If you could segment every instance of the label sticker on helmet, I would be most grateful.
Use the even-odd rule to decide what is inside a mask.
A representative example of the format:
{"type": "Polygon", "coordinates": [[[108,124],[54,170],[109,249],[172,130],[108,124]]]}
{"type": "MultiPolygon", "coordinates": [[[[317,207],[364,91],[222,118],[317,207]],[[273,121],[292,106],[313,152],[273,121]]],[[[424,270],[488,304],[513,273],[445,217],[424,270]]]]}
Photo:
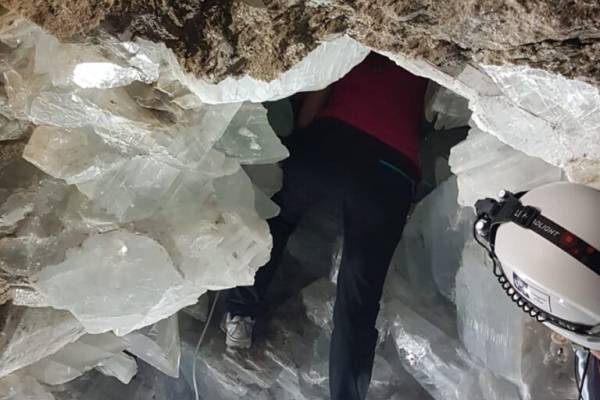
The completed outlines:
{"type": "Polygon", "coordinates": [[[525,297],[533,304],[539,308],[543,310],[548,312],[552,312],[550,300],[550,296],[548,295],[538,288],[526,282],[513,272],[513,284],[515,288],[519,293],[525,297]]]}

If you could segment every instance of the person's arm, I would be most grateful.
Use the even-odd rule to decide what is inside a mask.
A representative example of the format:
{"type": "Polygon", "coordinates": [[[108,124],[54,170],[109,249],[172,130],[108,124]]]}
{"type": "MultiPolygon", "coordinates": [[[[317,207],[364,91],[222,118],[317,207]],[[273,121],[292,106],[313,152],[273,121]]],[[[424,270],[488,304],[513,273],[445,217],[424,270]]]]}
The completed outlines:
{"type": "Polygon", "coordinates": [[[308,92],[304,95],[296,123],[299,128],[305,128],[310,125],[324,105],[326,104],[328,96],[330,92],[330,86],[320,91],[308,92]]]}

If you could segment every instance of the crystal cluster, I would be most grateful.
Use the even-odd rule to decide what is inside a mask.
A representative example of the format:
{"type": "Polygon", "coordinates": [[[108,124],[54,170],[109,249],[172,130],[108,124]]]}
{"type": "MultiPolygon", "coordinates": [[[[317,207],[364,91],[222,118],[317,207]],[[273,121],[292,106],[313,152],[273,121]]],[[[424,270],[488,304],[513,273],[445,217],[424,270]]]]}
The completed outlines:
{"type": "MultiPolygon", "coordinates": [[[[557,177],[558,171],[544,165],[541,161],[561,169],[566,180],[600,188],[600,153],[598,148],[600,129],[598,122],[600,105],[600,92],[598,87],[585,82],[525,66],[505,65],[499,66],[471,63],[451,72],[442,71],[426,61],[408,58],[399,54],[385,53],[399,65],[418,75],[427,77],[468,100],[468,106],[472,113],[470,124],[476,131],[475,136],[482,132],[496,137],[500,142],[480,140],[479,145],[473,137],[473,146],[483,146],[480,153],[464,154],[471,146],[463,147],[460,157],[479,157],[480,165],[487,163],[489,155],[495,157],[504,150],[506,156],[515,159],[522,171],[532,167],[534,177],[528,182],[527,174],[517,175],[516,168],[511,172],[491,171],[487,175],[488,182],[493,181],[496,176],[511,186],[528,188],[537,183],[563,179],[557,177]]],[[[489,193],[490,188],[480,190],[466,187],[464,201],[471,201],[475,195],[473,189],[490,196],[496,192],[489,193]]],[[[455,110],[459,102],[453,101],[445,107],[447,115],[464,115],[455,110]]],[[[459,178],[459,192],[464,191],[459,178]]],[[[472,171],[477,178],[478,171],[472,171]]]]}
{"type": "Polygon", "coordinates": [[[250,79],[211,85],[184,74],[171,52],[162,45],[143,41],[121,42],[105,33],[81,44],[62,43],[34,25],[9,13],[0,22],[2,91],[0,98],[0,139],[2,143],[0,182],[0,263],[3,302],[13,300],[2,309],[7,343],[0,351],[1,375],[11,377],[7,385],[23,375],[49,385],[64,384],[93,369],[128,383],[139,369],[131,354],[171,376],[179,376],[180,344],[177,311],[196,302],[203,292],[252,283],[255,271],[268,260],[272,242],[264,219],[276,215],[279,208],[268,198],[280,188],[281,170],[271,165],[289,155],[270,126],[288,130],[286,121],[269,123],[265,106],[241,100],[273,100],[303,89],[318,89],[340,77],[365,57],[369,50],[345,37],[324,45],[271,85],[250,79]],[[314,60],[325,56],[333,62],[328,73],[314,66],[314,60]]]}
{"type": "MultiPolygon", "coordinates": [[[[526,317],[504,294],[495,280],[485,254],[469,236],[473,214],[471,209],[458,206],[456,180],[452,178],[437,188],[421,203],[409,221],[388,275],[378,326],[380,338],[376,354],[369,399],[538,399],[561,399],[574,397],[575,389],[570,372],[573,364],[573,353],[566,347],[559,355],[550,339],[550,331],[526,317]],[[452,246],[452,251],[444,261],[450,271],[438,271],[435,263],[444,263],[442,257],[434,263],[430,253],[449,250],[441,246],[452,246]],[[440,227],[437,233],[418,215],[430,215],[432,226],[440,227]],[[425,240],[421,246],[414,246],[416,236],[425,240]],[[441,243],[452,235],[452,244],[441,243]],[[407,255],[405,248],[413,249],[407,255]],[[481,301],[493,297],[494,301],[481,301]]],[[[202,399],[322,399],[328,396],[328,355],[336,284],[324,277],[307,286],[277,309],[267,325],[260,327],[252,350],[233,353],[226,353],[222,336],[217,327],[212,327],[198,356],[197,378],[202,399]]],[[[189,317],[182,317],[182,376],[191,386],[194,349],[199,333],[197,326],[189,317]]],[[[291,238],[288,255],[298,246],[312,246],[313,252],[301,255],[303,264],[318,263],[323,250],[331,251],[330,240],[321,242],[322,248],[317,248],[312,232],[304,227],[291,238]]],[[[295,265],[288,256],[281,267],[289,272],[295,265]]]]}
{"type": "MultiPolygon", "coordinates": [[[[268,324],[256,327],[261,338],[249,352],[226,353],[221,332],[213,325],[196,359],[195,348],[201,328],[194,319],[207,320],[208,291],[252,284],[256,270],[268,260],[272,242],[265,219],[278,215],[278,207],[269,198],[281,188],[282,171],[274,164],[289,155],[276,134],[289,134],[293,117],[288,103],[249,103],[283,98],[299,91],[319,89],[343,76],[369,53],[368,48],[344,35],[325,42],[273,82],[264,82],[245,76],[211,84],[183,72],[172,52],[163,44],[143,40],[123,41],[101,32],[79,43],[64,43],[11,13],[0,16],[0,305],[0,339],[0,399],[193,399],[193,360],[202,399],[320,399],[328,397],[328,353],[336,284],[324,277],[339,266],[339,215],[322,214],[304,219],[290,241],[271,296],[281,302],[268,324]]],[[[558,353],[547,329],[532,322],[510,303],[494,280],[488,260],[472,240],[473,201],[503,189],[518,191],[563,179],[600,186],[599,96],[597,87],[524,66],[471,64],[450,74],[426,62],[388,53],[398,64],[441,85],[430,89],[425,112],[437,130],[471,125],[468,137],[437,162],[450,178],[436,180],[437,186],[414,208],[391,265],[378,322],[380,333],[369,399],[550,399],[573,398],[572,353],[565,347],[558,353]]],[[[434,132],[431,140],[443,140],[444,132],[434,132]]]]}
{"type": "Polygon", "coordinates": [[[460,190],[458,198],[459,203],[464,206],[473,206],[478,199],[486,197],[493,197],[501,190],[509,190],[516,193],[534,188],[543,184],[559,181],[563,179],[563,173],[561,169],[548,163],[541,159],[529,156],[503,143],[499,139],[476,128],[472,128],[466,140],[452,148],[449,160],[452,172],[458,177],[458,183],[460,190]]]}
{"type": "Polygon", "coordinates": [[[13,301],[2,308],[6,344],[0,348],[0,377],[21,369],[45,384],[63,384],[94,368],[128,383],[137,370],[136,362],[124,350],[171,376],[178,376],[180,352],[176,311],[195,303],[205,291],[252,283],[255,270],[269,259],[271,243],[268,227],[257,209],[277,209],[245,173],[242,165],[274,163],[288,154],[268,122],[266,109],[262,105],[242,102],[219,105],[205,104],[178,79],[160,53],[104,35],[83,44],[62,44],[32,24],[8,14],[0,22],[2,91],[0,101],[2,147],[20,143],[23,158],[2,152],[0,202],[0,268],[4,297],[13,301]]]}

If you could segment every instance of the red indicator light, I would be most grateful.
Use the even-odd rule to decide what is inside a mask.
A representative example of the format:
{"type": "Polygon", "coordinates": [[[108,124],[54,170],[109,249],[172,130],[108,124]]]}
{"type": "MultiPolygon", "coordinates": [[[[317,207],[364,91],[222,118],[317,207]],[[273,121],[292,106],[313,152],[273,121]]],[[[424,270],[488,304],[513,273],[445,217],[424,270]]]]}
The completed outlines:
{"type": "Polygon", "coordinates": [[[586,249],[586,253],[589,255],[593,255],[596,251],[592,246],[588,246],[586,249]]]}
{"type": "Polygon", "coordinates": [[[575,241],[575,240],[574,236],[568,233],[566,233],[561,237],[561,241],[564,245],[569,246],[573,245],[575,241]]]}

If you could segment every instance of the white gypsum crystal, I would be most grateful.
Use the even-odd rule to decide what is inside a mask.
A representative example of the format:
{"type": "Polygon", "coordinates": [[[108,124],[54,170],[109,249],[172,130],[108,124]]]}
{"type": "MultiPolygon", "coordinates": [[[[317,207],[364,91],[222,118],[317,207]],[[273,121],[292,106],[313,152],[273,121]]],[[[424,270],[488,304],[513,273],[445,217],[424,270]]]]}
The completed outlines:
{"type": "Polygon", "coordinates": [[[40,126],[35,129],[23,153],[23,157],[40,169],[52,176],[64,180],[69,184],[75,184],[89,181],[97,177],[104,171],[122,163],[122,157],[102,141],[91,129],[67,129],[50,126],[40,126]]]}
{"type": "Polygon", "coordinates": [[[120,353],[126,346],[125,342],[111,333],[105,333],[98,335],[85,335],[75,342],[71,343],[67,345],[57,352],[41,360],[27,368],[28,373],[35,377],[39,381],[51,385],[59,385],[70,381],[80,376],[86,372],[98,366],[104,361],[112,358],[120,353]]]}
{"type": "Polygon", "coordinates": [[[473,240],[465,245],[463,252],[462,266],[457,275],[457,310],[461,339],[468,351],[481,360],[496,373],[518,381],[521,376],[521,357],[527,316],[517,308],[502,289],[493,274],[493,268],[486,252],[473,240]],[[494,299],[493,303],[479,300],[482,298],[494,299]]]}
{"type": "Polygon", "coordinates": [[[445,130],[463,126],[467,126],[471,116],[471,112],[468,107],[468,99],[458,95],[449,89],[430,81],[427,89],[425,105],[425,116],[428,121],[434,124],[435,130],[445,130]]]}
{"type": "Polygon", "coordinates": [[[179,377],[179,364],[181,355],[179,333],[179,328],[177,314],[175,314],[154,324],[131,333],[123,337],[129,352],[144,361],[166,374],[173,377],[179,377]]]}
{"type": "Polygon", "coordinates": [[[568,345],[563,348],[563,359],[555,362],[551,353],[551,331],[519,309],[503,290],[492,272],[493,266],[486,252],[475,241],[469,241],[463,249],[461,268],[456,277],[456,300],[460,338],[466,349],[496,375],[502,376],[512,381],[535,399],[562,399],[572,397],[574,388],[570,378],[573,361],[573,353],[568,345]]]}
{"type": "Polygon", "coordinates": [[[509,190],[515,192],[531,189],[543,184],[562,180],[562,172],[559,168],[548,163],[541,159],[529,156],[503,143],[495,137],[476,128],[472,128],[467,139],[452,148],[449,161],[452,171],[458,178],[459,195],[458,200],[460,205],[473,207],[478,199],[486,197],[495,197],[500,190],[509,190]]]}
{"type": "Polygon", "coordinates": [[[66,345],[76,340],[85,333],[83,327],[70,313],[49,308],[33,308],[10,306],[5,317],[6,324],[3,331],[6,343],[0,350],[0,378],[36,362],[58,351],[66,345]]]}
{"type": "MultiPolygon", "coordinates": [[[[11,291],[19,303],[74,308],[92,333],[113,330],[122,333],[156,322],[192,302],[208,288],[222,288],[251,283],[256,269],[267,261],[271,244],[267,226],[254,209],[259,200],[263,214],[275,215],[276,209],[253,186],[241,170],[239,161],[214,149],[242,104],[205,105],[161,68],[161,85],[170,85],[171,93],[139,83],[128,85],[126,80],[108,80],[99,75],[96,83],[83,86],[101,86],[106,89],[76,87],[83,82],[80,73],[95,63],[109,62],[122,68],[154,68],[144,49],[132,43],[121,44],[108,37],[98,40],[100,48],[86,44],[62,44],[47,35],[27,44],[35,47],[35,59],[24,52],[15,65],[7,64],[7,110],[39,124],[25,151],[25,158],[44,171],[77,186],[82,195],[71,187],[52,213],[33,210],[24,230],[15,237],[3,238],[1,243],[7,257],[0,260],[8,273],[36,281],[43,294],[21,288],[11,291]],[[154,279],[164,285],[154,299],[139,297],[134,285],[115,288],[107,269],[119,274],[103,262],[106,243],[98,237],[115,234],[132,235],[140,230],[148,235],[147,243],[160,243],[169,254],[165,269],[156,267],[154,279]],[[65,277],[84,280],[87,273],[98,274],[108,280],[96,280],[96,300],[130,295],[129,288],[135,293],[131,298],[135,311],[126,315],[110,315],[109,307],[102,310],[83,300],[90,293],[83,287],[72,292],[73,297],[65,299],[60,288],[65,277]],[[37,228],[38,220],[51,222],[50,216],[59,222],[50,234],[37,228]],[[86,261],[81,269],[69,262],[68,257],[86,261]],[[170,279],[160,279],[161,274],[170,272],[170,279]],[[230,192],[237,182],[244,183],[230,192]],[[102,291],[110,294],[103,298],[102,291]]],[[[238,132],[246,125],[254,131],[265,156],[255,148],[245,161],[279,159],[287,154],[270,128],[262,106],[247,104],[230,131],[238,132]]],[[[143,278],[149,269],[137,264],[137,273],[143,278]]],[[[120,272],[133,272],[123,280],[134,279],[135,272],[121,267],[120,272]]]]}
{"type": "Polygon", "coordinates": [[[504,142],[532,156],[541,158],[552,164],[564,169],[569,180],[600,187],[600,170],[597,163],[600,158],[600,93],[599,88],[576,79],[569,79],[553,73],[524,66],[495,66],[487,65],[482,68],[496,84],[504,97],[504,101],[494,102],[491,97],[475,105],[475,122],[485,130],[493,133],[504,142]]]}
{"type": "Polygon", "coordinates": [[[252,164],[243,166],[244,171],[250,178],[253,184],[255,195],[255,205],[258,215],[265,219],[273,218],[279,214],[280,210],[279,206],[270,198],[281,190],[283,182],[283,169],[276,163],[274,164],[252,164]]]}
{"type": "Polygon", "coordinates": [[[105,375],[114,377],[124,384],[129,384],[131,380],[138,372],[138,367],[136,359],[122,352],[100,362],[100,364],[96,366],[96,369],[105,375]]]}
{"type": "Polygon", "coordinates": [[[416,286],[421,287],[421,295],[427,295],[432,296],[437,290],[452,302],[454,296],[454,287],[455,275],[460,265],[461,251],[465,241],[472,235],[472,224],[475,219],[472,209],[461,207],[457,202],[458,189],[456,177],[452,176],[437,187],[417,205],[408,220],[401,239],[391,264],[394,269],[400,271],[406,271],[409,281],[416,286]]]}
{"type": "Polygon", "coordinates": [[[103,171],[96,179],[78,184],[78,188],[99,207],[118,218],[118,220],[125,222],[142,219],[154,214],[169,193],[173,191],[182,171],[151,157],[136,157],[126,161],[115,164],[113,168],[103,171]]]}
{"type": "Polygon", "coordinates": [[[142,81],[151,82],[158,78],[158,71],[156,71],[156,76],[149,77],[145,77],[142,70],[131,68],[122,67],[118,65],[108,62],[84,62],[76,65],[73,71],[73,82],[82,88],[97,88],[102,89],[129,85],[134,81],[142,81]]]}
{"type": "Polygon", "coordinates": [[[221,139],[216,144],[215,148],[221,151],[230,157],[237,159],[242,164],[268,164],[276,162],[288,157],[290,152],[283,146],[271,127],[267,118],[267,111],[262,105],[245,102],[231,121],[221,139]]]}
{"type": "Polygon", "coordinates": [[[390,330],[404,367],[427,391],[435,400],[469,399],[478,400],[483,398],[481,392],[484,388],[490,393],[488,398],[511,399],[521,399],[518,388],[511,383],[494,376],[485,369],[473,362],[457,341],[447,336],[435,326],[398,301],[387,304],[388,308],[396,317],[390,316],[391,325],[390,330]]]}
{"type": "Polygon", "coordinates": [[[537,157],[563,170],[568,180],[596,187],[600,186],[600,125],[598,121],[600,105],[600,93],[597,87],[576,79],[569,79],[557,74],[529,67],[506,64],[497,66],[468,63],[461,70],[450,73],[442,71],[427,61],[409,58],[400,54],[383,53],[399,65],[417,75],[427,77],[467,99],[472,113],[472,124],[477,128],[496,137],[509,146],[531,157],[537,157]]]}
{"type": "Polygon", "coordinates": [[[10,375],[0,378],[0,400],[53,400],[55,399],[48,389],[44,387],[34,378],[22,372],[17,372],[10,375]]]}
{"type": "Polygon", "coordinates": [[[197,293],[189,283],[184,280],[173,264],[168,254],[160,244],[150,238],[122,230],[102,234],[92,235],[78,248],[68,250],[65,261],[59,264],[47,266],[32,277],[33,285],[46,299],[47,303],[54,308],[69,310],[85,327],[88,333],[100,333],[112,330],[118,335],[123,335],[159,320],[196,301],[197,293]]]}

